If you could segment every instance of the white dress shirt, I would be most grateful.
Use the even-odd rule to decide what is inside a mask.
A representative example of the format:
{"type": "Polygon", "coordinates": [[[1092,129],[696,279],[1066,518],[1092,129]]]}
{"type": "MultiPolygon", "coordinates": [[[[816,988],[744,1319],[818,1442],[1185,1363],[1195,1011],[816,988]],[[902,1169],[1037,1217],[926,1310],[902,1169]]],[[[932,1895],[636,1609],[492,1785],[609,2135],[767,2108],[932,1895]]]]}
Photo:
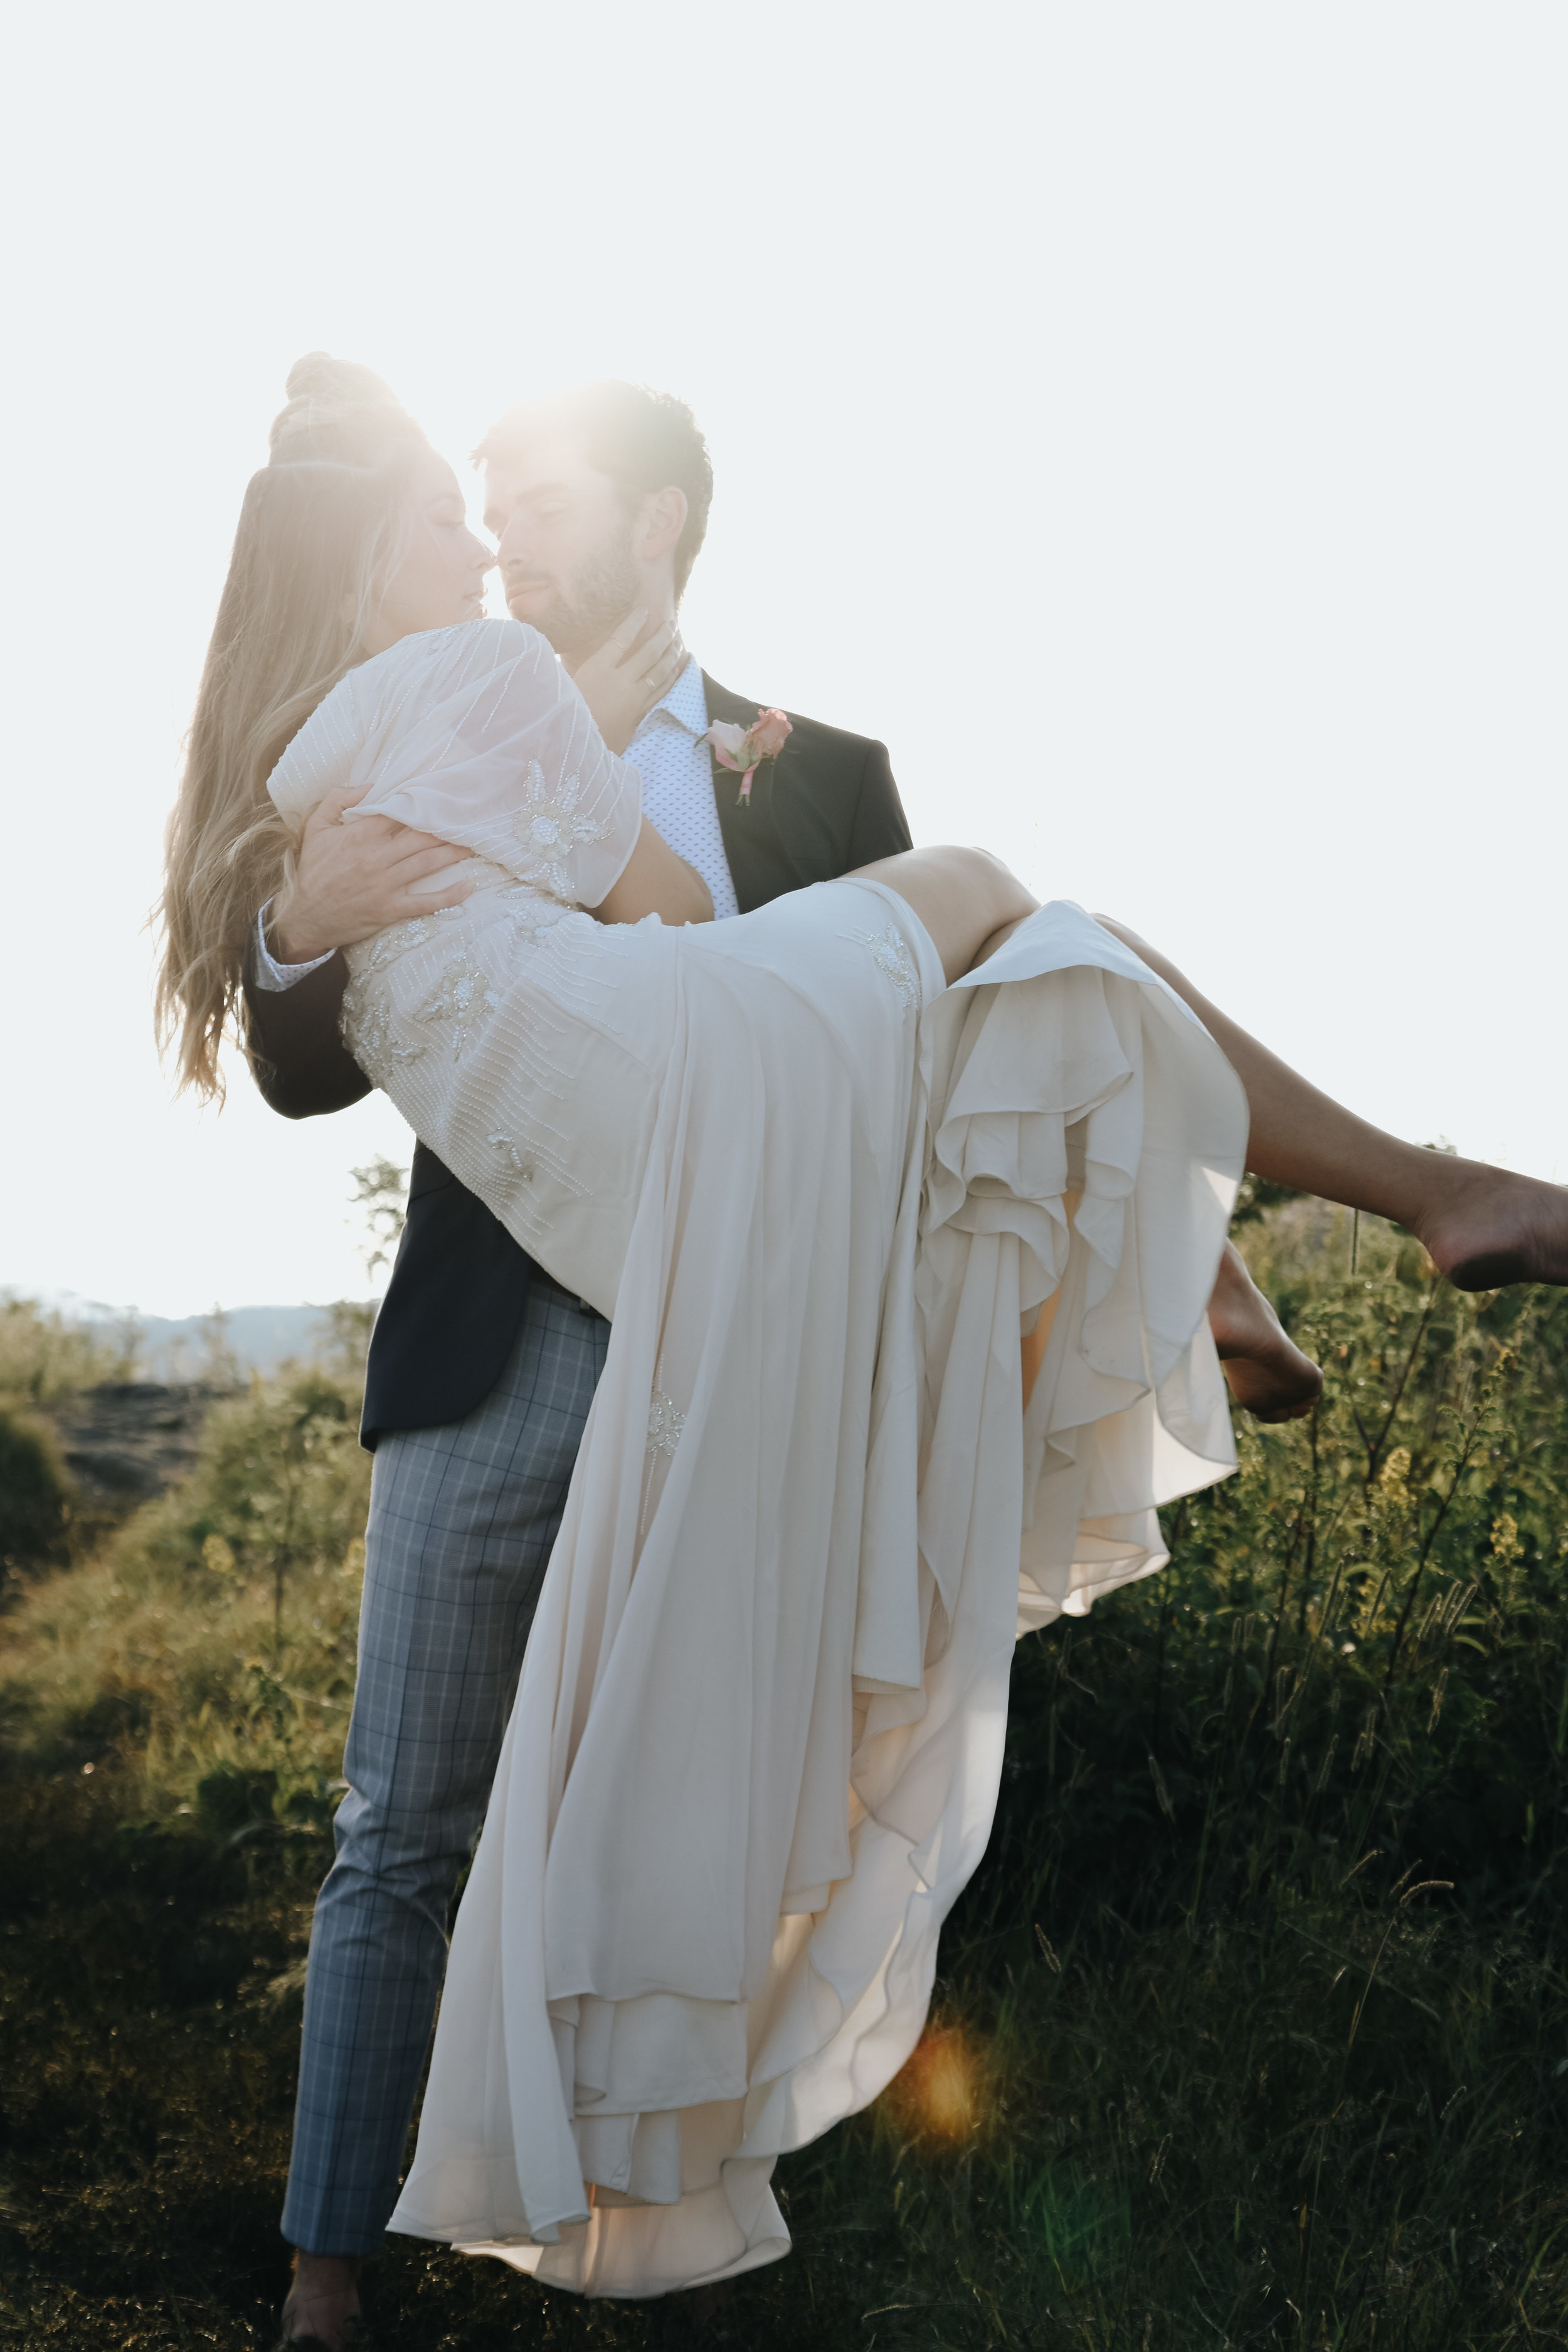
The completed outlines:
{"type": "Polygon", "coordinates": [[[710,746],[705,739],[710,722],[700,667],[693,656],[662,699],[639,723],[625,755],[639,771],[643,790],[643,814],[675,852],[696,870],[710,888],[716,920],[738,915],[739,906],[723,845],[716,804],[710,746]]]}
{"type": "MultiPolygon", "coordinates": [[[[644,814],[671,848],[698,872],[710,891],[716,920],[737,915],[740,910],[719,824],[707,730],[710,724],[700,667],[693,656],[662,699],[643,718],[624,755],[640,772],[644,814]]],[[[258,915],[255,979],[258,987],[276,993],[289,989],[329,960],[331,953],[299,964],[285,964],[272,955],[265,934],[271,901],[258,915]]]]}

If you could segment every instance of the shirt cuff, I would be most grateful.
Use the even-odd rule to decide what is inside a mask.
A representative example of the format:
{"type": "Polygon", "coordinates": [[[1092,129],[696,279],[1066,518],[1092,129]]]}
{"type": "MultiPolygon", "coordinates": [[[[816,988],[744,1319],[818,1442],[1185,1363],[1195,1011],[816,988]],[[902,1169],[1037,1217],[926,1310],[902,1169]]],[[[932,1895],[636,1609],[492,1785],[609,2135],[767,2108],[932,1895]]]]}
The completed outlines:
{"type": "Polygon", "coordinates": [[[284,992],[330,960],[333,950],[308,961],[292,964],[279,962],[272,954],[267,943],[266,926],[272,901],[268,900],[258,914],[257,927],[255,982],[259,988],[268,992],[284,992]]]}

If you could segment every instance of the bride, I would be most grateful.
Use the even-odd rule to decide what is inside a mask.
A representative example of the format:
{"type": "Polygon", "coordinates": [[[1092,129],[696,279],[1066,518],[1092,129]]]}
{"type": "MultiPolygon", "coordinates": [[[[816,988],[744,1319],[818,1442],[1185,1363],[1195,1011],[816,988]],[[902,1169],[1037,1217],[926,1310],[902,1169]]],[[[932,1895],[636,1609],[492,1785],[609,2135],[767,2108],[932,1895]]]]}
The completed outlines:
{"type": "Polygon", "coordinates": [[[211,1092],[254,908],[282,878],[292,841],[327,796],[365,787],[343,820],[389,816],[468,850],[470,896],[352,948],[343,1032],[366,1073],[552,1277],[613,1318],[612,1339],[533,1628],[485,1828],[457,1925],[416,2153],[391,2227],[500,2257],[580,2292],[640,2296],[734,2274],[787,2252],[773,2163],[879,2094],[921,2032],[942,1920],[984,1850],[997,1789],[1013,1641],[1163,1565],[1156,1507],[1225,1476],[1236,1459],[1208,1305],[1253,1123],[1251,1165],[1410,1223],[1446,1269],[1470,1285],[1568,1276],[1568,1213],[1557,1191],[1397,1144],[1314,1094],[1136,941],[1064,900],[1043,907],[983,851],[916,850],[713,925],[699,883],[641,819],[639,782],[535,631],[482,618],[409,483],[432,454],[406,418],[372,466],[331,456],[337,419],[320,400],[286,413],[247,499],[170,840],[162,1013],[179,1031],[182,1079],[211,1092]]]}

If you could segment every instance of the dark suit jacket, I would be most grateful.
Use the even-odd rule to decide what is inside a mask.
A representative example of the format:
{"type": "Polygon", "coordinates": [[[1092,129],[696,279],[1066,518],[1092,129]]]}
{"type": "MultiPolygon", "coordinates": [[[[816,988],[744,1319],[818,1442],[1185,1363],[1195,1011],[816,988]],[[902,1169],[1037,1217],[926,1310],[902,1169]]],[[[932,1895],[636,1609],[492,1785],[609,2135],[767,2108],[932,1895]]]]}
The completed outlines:
{"type": "MultiPolygon", "coordinates": [[[[495,1217],[422,1143],[414,1151],[406,1223],[369,1350],[362,1441],[371,1448],[384,1431],[429,1426],[459,1419],[488,1396],[510,1357],[537,1267],[495,1217]]],[[[740,778],[713,761],[716,804],[726,854],[742,911],[911,846],[884,745],[792,713],[793,732],[778,758],[757,770],[748,803],[739,800],[740,778]]],[[[310,1117],[343,1108],[370,1092],[370,1084],[341,1039],[339,1024],[347,975],[341,953],[285,992],[245,989],[246,1034],[256,1079],[268,1105],[288,1118],[310,1117]]],[[[703,677],[710,719],[752,723],[760,708],[703,677]]]]}

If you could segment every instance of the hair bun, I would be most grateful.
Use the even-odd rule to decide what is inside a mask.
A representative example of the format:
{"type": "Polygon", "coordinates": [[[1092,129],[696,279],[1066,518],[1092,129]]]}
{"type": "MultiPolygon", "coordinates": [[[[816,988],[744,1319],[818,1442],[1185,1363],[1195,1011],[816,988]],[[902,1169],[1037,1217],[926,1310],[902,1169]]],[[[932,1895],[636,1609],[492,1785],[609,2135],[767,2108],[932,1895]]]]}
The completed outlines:
{"type": "Polygon", "coordinates": [[[376,405],[402,406],[384,382],[365,366],[337,359],[329,352],[318,351],[304,355],[290,370],[285,389],[289,403],[307,399],[335,406],[376,405]]]}
{"type": "Polygon", "coordinates": [[[354,463],[374,462],[389,440],[423,439],[418,428],[384,381],[368,368],[321,351],[303,355],[290,370],[287,382],[288,404],[274,421],[268,440],[272,464],[324,460],[354,463]]]}

